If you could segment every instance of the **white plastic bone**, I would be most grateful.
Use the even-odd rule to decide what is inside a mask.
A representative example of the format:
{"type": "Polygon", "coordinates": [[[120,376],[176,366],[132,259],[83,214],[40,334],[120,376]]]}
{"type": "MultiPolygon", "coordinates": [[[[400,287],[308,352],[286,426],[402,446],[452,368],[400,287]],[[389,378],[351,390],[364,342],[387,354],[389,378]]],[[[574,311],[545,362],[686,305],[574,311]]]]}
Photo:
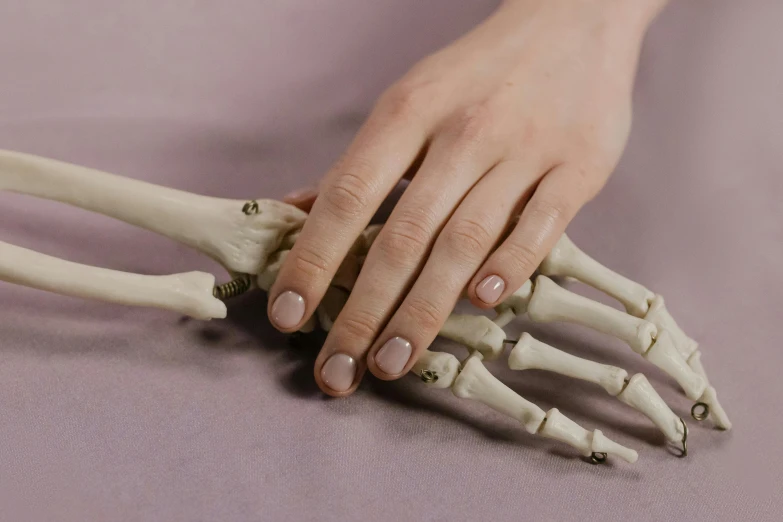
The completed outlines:
{"type": "Polygon", "coordinates": [[[197,272],[160,276],[153,276],[134,274],[83,265],[63,260],[6,243],[0,242],[0,280],[68,296],[98,300],[125,305],[151,307],[173,311],[203,320],[226,317],[227,311],[224,303],[213,297],[215,278],[211,274],[197,272]]]}
{"type": "Polygon", "coordinates": [[[499,305],[495,309],[498,314],[494,321],[500,328],[504,327],[508,324],[516,317],[525,314],[527,311],[529,302],[532,296],[533,286],[531,281],[527,280],[522,286],[509,296],[499,305]]]}
{"type": "Polygon", "coordinates": [[[534,338],[528,333],[523,333],[519,341],[511,351],[508,361],[509,367],[514,370],[535,369],[549,371],[594,383],[604,388],[613,397],[622,391],[627,374],[625,370],[612,366],[598,363],[577,357],[557,349],[534,338]]]}
{"type": "Polygon", "coordinates": [[[296,207],[272,200],[258,200],[258,213],[249,216],[242,212],[245,201],[216,198],[193,194],[50,159],[16,152],[0,150],[0,189],[57,201],[102,214],[157,233],[196,249],[219,262],[228,270],[235,273],[257,274],[265,265],[268,257],[277,250],[283,239],[289,232],[301,227],[307,215],[296,207]]]}
{"type": "Polygon", "coordinates": [[[612,454],[616,455],[630,463],[634,463],[638,458],[637,452],[607,439],[600,431],[592,433],[580,426],[560,412],[556,407],[546,412],[546,420],[538,434],[563,442],[579,450],[583,456],[590,456],[593,452],[612,454]],[[597,433],[599,433],[597,440],[593,443],[597,433]]]}
{"type": "Polygon", "coordinates": [[[545,276],[537,276],[532,296],[528,305],[528,316],[535,322],[566,321],[582,325],[616,337],[624,341],[637,353],[644,354],[649,348],[657,332],[655,325],[642,319],[631,316],[611,307],[576,294],[564,289],[545,276]]]}
{"type": "Polygon", "coordinates": [[[648,309],[648,302],[652,299],[654,294],[643,286],[622,276],[599,263],[579,249],[564,233],[539,268],[539,273],[548,276],[554,276],[571,277],[606,293],[621,302],[625,307],[628,313],[637,317],[643,317],[648,309]]]}
{"type": "Polygon", "coordinates": [[[619,444],[606,437],[601,430],[596,430],[593,431],[591,443],[591,453],[603,453],[611,455],[617,455],[622,458],[627,462],[634,463],[638,460],[638,453],[635,451],[619,444]]]}
{"type": "Polygon", "coordinates": [[[436,376],[435,380],[425,383],[429,386],[435,388],[447,388],[451,387],[460,371],[460,362],[454,355],[443,352],[434,352],[426,349],[420,356],[412,368],[412,372],[417,375],[422,375],[423,372],[428,371],[431,375],[436,376]]]}
{"type": "Polygon", "coordinates": [[[644,318],[648,321],[653,323],[660,329],[665,329],[669,331],[675,346],[682,356],[687,359],[690,355],[698,349],[698,343],[686,335],[666,309],[663,297],[659,295],[655,295],[650,304],[650,308],[644,318]]]}
{"type": "Polygon", "coordinates": [[[701,363],[701,353],[697,349],[688,360],[688,365],[697,373],[703,377],[707,385],[703,395],[699,398],[699,402],[702,402],[708,405],[710,411],[709,415],[717,427],[726,430],[730,430],[732,425],[725,411],[717,399],[717,393],[714,387],[709,385],[709,380],[701,363]]]}
{"type": "MultiPolygon", "coordinates": [[[[539,273],[580,280],[622,301],[631,316],[567,291],[543,275],[526,283],[496,308],[495,322],[485,317],[453,316],[440,334],[466,345],[473,353],[462,366],[454,355],[425,351],[414,366],[415,373],[429,372],[429,385],[438,388],[451,387],[456,396],[477,400],[519,420],[528,431],[569,443],[584,453],[615,453],[633,463],[637,453],[606,438],[599,430],[589,433],[554,409],[547,414],[506,387],[486,369],[480,360],[497,358],[503,351],[503,326],[526,311],[532,320],[542,322],[563,320],[583,325],[620,338],[679,382],[690,398],[706,403],[717,425],[728,430],[731,426],[701,365],[698,344],[681,330],[664,306],[663,298],[603,266],[582,252],[564,235],[539,268],[539,273]]],[[[16,152],[0,151],[0,189],[58,201],[109,216],[160,234],[194,248],[220,262],[233,275],[256,274],[258,287],[269,290],[288,251],[292,248],[307,215],[301,210],[274,200],[241,201],[202,196],[108,174],[96,170],[16,152]]],[[[145,276],[79,265],[0,242],[0,279],[58,293],[136,306],[149,306],[171,310],[201,319],[226,317],[226,306],[212,295],[214,276],[199,272],[161,276],[145,276]]],[[[545,369],[594,382],[651,418],[671,441],[682,439],[683,425],[640,374],[624,383],[624,370],[581,359],[540,343],[528,335],[517,344],[508,363],[513,368],[545,369]]],[[[383,225],[369,226],[357,240],[315,313],[324,329],[329,331],[356,279],[365,256],[383,225]]],[[[313,316],[301,331],[313,330],[316,320],[313,316]]]]}
{"type": "Polygon", "coordinates": [[[643,374],[635,374],[629,381],[626,387],[616,398],[645,415],[661,430],[669,441],[674,442],[682,441],[684,434],[683,422],[671,410],[661,398],[643,374]]]}
{"type": "Polygon", "coordinates": [[[452,387],[452,391],[457,397],[475,400],[482,403],[499,412],[507,415],[519,421],[529,433],[534,434],[538,431],[546,415],[544,411],[534,404],[526,400],[509,388],[488,371],[478,358],[470,356],[464,364],[452,387]]]}
{"type": "Polygon", "coordinates": [[[486,360],[494,360],[503,353],[504,348],[505,332],[488,317],[463,314],[451,314],[439,332],[440,336],[462,344],[473,350],[480,352],[486,360]]]}
{"type": "Polygon", "coordinates": [[[676,349],[673,343],[671,334],[666,330],[660,330],[656,340],[653,345],[643,356],[652,363],[677,381],[689,399],[697,401],[704,392],[707,384],[705,379],[691,368],[676,349]]]}

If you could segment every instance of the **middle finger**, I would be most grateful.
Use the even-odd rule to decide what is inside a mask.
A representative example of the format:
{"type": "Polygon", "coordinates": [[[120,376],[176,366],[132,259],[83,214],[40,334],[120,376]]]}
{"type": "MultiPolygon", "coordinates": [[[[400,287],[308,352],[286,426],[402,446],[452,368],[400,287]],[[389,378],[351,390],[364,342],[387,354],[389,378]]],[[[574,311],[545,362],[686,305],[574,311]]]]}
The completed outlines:
{"type": "Polygon", "coordinates": [[[315,379],[324,392],[333,396],[344,396],[353,392],[358,385],[366,368],[366,354],[373,342],[401,301],[423,265],[438,233],[465,195],[492,166],[493,153],[478,140],[466,141],[462,136],[445,133],[436,136],[420,169],[395,207],[369,252],[360,275],[346,304],[333,326],[315,363],[315,379]]]}

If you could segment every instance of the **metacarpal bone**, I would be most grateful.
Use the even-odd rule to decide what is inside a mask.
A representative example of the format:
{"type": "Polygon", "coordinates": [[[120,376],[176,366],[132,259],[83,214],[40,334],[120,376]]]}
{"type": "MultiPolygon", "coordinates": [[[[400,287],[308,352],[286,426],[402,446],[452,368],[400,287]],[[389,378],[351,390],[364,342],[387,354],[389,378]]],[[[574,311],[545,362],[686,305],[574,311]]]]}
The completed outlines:
{"type": "Polygon", "coordinates": [[[652,346],[643,356],[652,363],[677,381],[689,399],[697,401],[704,392],[707,384],[706,380],[692,369],[682,357],[675,347],[670,333],[666,330],[660,330],[656,340],[652,346]]]}
{"type": "Polygon", "coordinates": [[[638,283],[634,282],[604,266],[578,248],[564,233],[550,253],[541,264],[538,269],[541,274],[548,276],[560,276],[574,278],[615,298],[624,305],[628,313],[637,317],[643,317],[648,309],[648,302],[652,299],[654,294],[649,290],[638,283]]]}
{"type": "Polygon", "coordinates": [[[503,353],[504,348],[505,332],[488,317],[475,315],[451,314],[445,322],[438,335],[462,344],[473,350],[480,352],[486,360],[493,360],[503,353]]]}
{"type": "Polygon", "coordinates": [[[534,434],[538,431],[546,415],[542,409],[520,396],[504,384],[488,371],[478,358],[471,355],[464,364],[452,387],[452,391],[457,397],[475,400],[480,402],[499,412],[514,418],[522,424],[529,433],[534,434]]]}
{"type": "Polygon", "coordinates": [[[655,390],[643,374],[635,374],[629,381],[626,387],[616,398],[635,409],[650,419],[664,434],[669,441],[674,442],[682,441],[684,434],[683,422],[672,411],[655,390]]]}
{"type": "Polygon", "coordinates": [[[561,413],[556,407],[546,412],[546,420],[538,434],[563,442],[577,449],[584,456],[590,456],[595,452],[614,454],[633,464],[638,458],[638,452],[608,440],[603,434],[599,435],[595,446],[601,450],[594,449],[593,441],[595,434],[588,431],[561,413]]]}
{"type": "Polygon", "coordinates": [[[561,287],[545,276],[537,276],[528,308],[528,316],[535,322],[565,321],[582,325],[618,338],[624,341],[637,353],[644,354],[652,344],[652,339],[657,335],[657,328],[652,323],[627,314],[606,305],[571,292],[561,287]]]}
{"type": "Polygon", "coordinates": [[[97,300],[125,305],[151,307],[173,311],[202,320],[227,317],[227,310],[225,304],[213,296],[215,277],[202,271],[160,276],[141,275],[88,266],[63,260],[6,243],[0,242],[0,280],[62,295],[97,300]]]}
{"type": "Polygon", "coordinates": [[[602,387],[612,396],[617,395],[623,388],[627,374],[625,370],[609,365],[601,364],[574,356],[535,339],[528,333],[523,333],[519,341],[512,350],[508,359],[509,367],[514,370],[536,369],[549,371],[594,383],[602,387]]]}
{"type": "Polygon", "coordinates": [[[460,362],[454,355],[444,352],[435,352],[428,350],[424,350],[412,368],[412,372],[417,375],[421,376],[427,385],[434,388],[447,388],[451,387],[460,371],[460,362]]]}
{"type": "Polygon", "coordinates": [[[277,250],[286,235],[302,226],[308,214],[293,206],[273,200],[256,200],[257,208],[250,215],[243,212],[244,201],[202,196],[51,159],[10,151],[0,151],[0,189],[56,201],[105,215],[162,235],[198,250],[222,264],[229,272],[256,274],[265,266],[268,257],[277,250]]]}
{"type": "Polygon", "coordinates": [[[671,334],[675,346],[683,357],[687,359],[692,353],[698,349],[698,343],[685,334],[670,314],[666,308],[663,297],[656,294],[650,303],[650,307],[644,319],[654,324],[660,329],[667,329],[671,334]]]}

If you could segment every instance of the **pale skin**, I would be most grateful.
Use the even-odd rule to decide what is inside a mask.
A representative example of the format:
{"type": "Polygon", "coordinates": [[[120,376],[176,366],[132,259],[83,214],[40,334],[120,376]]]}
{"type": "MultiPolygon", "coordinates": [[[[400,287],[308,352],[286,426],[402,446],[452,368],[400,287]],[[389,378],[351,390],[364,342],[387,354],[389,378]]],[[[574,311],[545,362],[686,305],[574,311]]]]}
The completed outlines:
{"type": "Polygon", "coordinates": [[[319,188],[291,194],[287,200],[311,212],[270,293],[268,314],[274,326],[284,332],[296,332],[312,315],[349,249],[388,195],[403,177],[413,177],[372,247],[347,304],[335,322],[315,363],[315,378],[322,391],[337,398],[354,393],[367,369],[380,379],[391,380],[404,376],[435,338],[459,299],[466,296],[475,306],[486,310],[501,302],[529,278],[580,209],[602,189],[624,150],[631,124],[631,97],[640,48],[647,28],[667,2],[663,0],[507,0],[489,18],[459,40],[422,60],[382,95],[348,149],[319,184],[319,188]]]}

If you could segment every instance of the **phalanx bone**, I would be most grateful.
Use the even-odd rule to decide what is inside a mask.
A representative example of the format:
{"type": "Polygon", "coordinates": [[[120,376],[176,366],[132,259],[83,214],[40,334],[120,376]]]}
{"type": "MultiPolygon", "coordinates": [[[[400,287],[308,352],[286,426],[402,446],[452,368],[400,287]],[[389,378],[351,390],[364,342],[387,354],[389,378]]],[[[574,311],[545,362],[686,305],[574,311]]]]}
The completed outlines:
{"type": "MultiPolygon", "coordinates": [[[[483,362],[501,358],[512,343],[507,363],[512,370],[539,369],[594,383],[625,404],[647,416],[670,442],[680,444],[687,455],[688,425],[670,409],[642,373],[629,376],[625,370],[574,356],[524,334],[517,342],[508,340],[503,328],[522,314],[535,322],[572,322],[621,339],[635,352],[671,376],[694,403],[691,414],[698,421],[711,417],[717,427],[728,430],[732,427],[703,368],[698,343],[686,335],[670,315],[661,296],[603,266],[576,247],[565,234],[540,266],[537,274],[497,307],[494,319],[480,315],[451,315],[439,334],[468,348],[464,361],[448,353],[425,350],[412,370],[431,388],[450,388],[455,396],[478,401],[519,421],[526,431],[566,443],[594,462],[603,462],[610,454],[635,463],[638,453],[607,438],[600,430],[587,431],[554,408],[546,412],[508,388],[487,369],[483,362]],[[598,289],[621,302],[625,312],[567,291],[550,278],[568,277],[598,289]]],[[[233,200],[194,194],[51,159],[10,151],[0,151],[0,189],[60,202],[108,216],[164,236],[192,248],[221,263],[230,280],[219,285],[213,275],[199,271],[155,276],[135,274],[79,264],[0,242],[0,280],[55,293],[134,306],[155,307],[203,320],[226,318],[226,300],[257,288],[269,290],[308,215],[295,207],[270,199],[233,200]]],[[[358,238],[304,332],[319,327],[328,331],[348,298],[365,257],[382,225],[373,225],[358,238]]]]}

